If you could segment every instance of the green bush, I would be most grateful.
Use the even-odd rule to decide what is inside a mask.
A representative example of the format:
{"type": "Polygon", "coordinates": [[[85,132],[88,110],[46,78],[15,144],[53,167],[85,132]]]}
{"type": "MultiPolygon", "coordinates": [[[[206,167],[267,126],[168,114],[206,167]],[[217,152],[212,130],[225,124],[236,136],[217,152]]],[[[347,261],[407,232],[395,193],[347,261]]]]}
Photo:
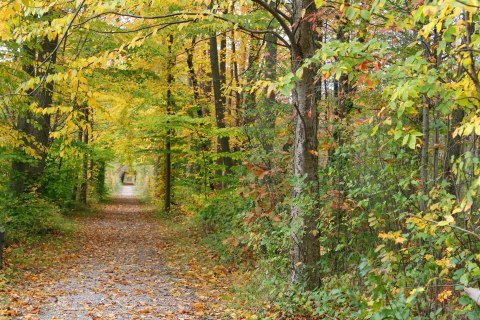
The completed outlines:
{"type": "Polygon", "coordinates": [[[69,230],[69,227],[59,208],[50,202],[35,195],[27,194],[15,199],[5,196],[0,206],[0,225],[5,228],[7,235],[7,240],[11,242],[22,241],[34,237],[43,236],[57,232],[65,232],[69,230]]]}
{"type": "Polygon", "coordinates": [[[223,261],[228,261],[237,260],[241,254],[239,249],[245,245],[238,236],[242,230],[242,220],[244,216],[245,209],[249,206],[248,202],[244,199],[236,195],[230,190],[223,190],[207,200],[202,208],[200,209],[198,218],[208,234],[205,241],[219,253],[223,261]],[[234,240],[235,244],[230,243],[230,240],[234,240]]]}

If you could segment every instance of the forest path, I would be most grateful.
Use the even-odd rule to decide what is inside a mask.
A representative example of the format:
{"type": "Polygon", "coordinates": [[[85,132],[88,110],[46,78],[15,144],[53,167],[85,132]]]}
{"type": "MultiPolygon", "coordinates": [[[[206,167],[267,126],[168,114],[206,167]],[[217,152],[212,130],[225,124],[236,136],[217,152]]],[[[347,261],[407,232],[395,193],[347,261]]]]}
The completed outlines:
{"type": "Polygon", "coordinates": [[[173,271],[167,267],[162,252],[167,245],[162,237],[162,222],[155,216],[152,208],[142,204],[134,195],[133,186],[124,186],[120,194],[109,203],[103,206],[96,215],[78,219],[82,230],[75,240],[78,244],[74,258],[53,268],[54,275],[45,274],[36,275],[32,282],[24,284],[23,292],[31,292],[24,297],[20,296],[16,299],[30,299],[24,303],[29,306],[36,305],[32,310],[25,310],[15,319],[69,319],[212,319],[197,312],[200,297],[189,286],[187,281],[176,279],[173,271]]]}

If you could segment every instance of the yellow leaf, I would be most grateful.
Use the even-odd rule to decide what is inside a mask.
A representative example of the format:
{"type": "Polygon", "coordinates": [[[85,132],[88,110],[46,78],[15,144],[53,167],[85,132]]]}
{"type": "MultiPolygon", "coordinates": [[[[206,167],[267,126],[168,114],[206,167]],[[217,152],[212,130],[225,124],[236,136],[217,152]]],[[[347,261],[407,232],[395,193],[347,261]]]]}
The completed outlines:
{"type": "Polygon", "coordinates": [[[423,287],[417,287],[419,288],[415,288],[408,293],[411,295],[412,295],[418,292],[424,292],[425,290],[425,288],[423,287]]]}
{"type": "Polygon", "coordinates": [[[452,294],[452,291],[450,290],[446,290],[442,291],[439,295],[438,293],[437,299],[439,302],[443,302],[448,299],[448,296],[449,298],[452,294]]]}
{"type": "Polygon", "coordinates": [[[462,212],[462,209],[460,208],[456,208],[452,211],[452,215],[455,214],[462,212]]]}
{"type": "Polygon", "coordinates": [[[453,217],[454,216],[449,215],[445,217],[445,220],[438,222],[438,226],[446,226],[453,223],[455,221],[453,217]]]}
{"type": "Polygon", "coordinates": [[[398,236],[395,240],[395,243],[398,244],[403,244],[406,240],[406,239],[400,236],[399,238],[398,236]]]}
{"type": "Polygon", "coordinates": [[[1,22],[0,23],[0,40],[8,40],[10,37],[10,28],[8,24],[1,22]]]}

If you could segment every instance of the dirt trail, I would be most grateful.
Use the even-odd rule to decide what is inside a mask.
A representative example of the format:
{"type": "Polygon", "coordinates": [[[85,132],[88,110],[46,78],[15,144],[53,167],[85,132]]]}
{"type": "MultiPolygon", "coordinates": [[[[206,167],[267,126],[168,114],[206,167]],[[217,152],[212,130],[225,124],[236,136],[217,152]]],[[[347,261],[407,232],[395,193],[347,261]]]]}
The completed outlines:
{"type": "Polygon", "coordinates": [[[197,299],[195,292],[175,279],[173,274],[168,270],[162,257],[162,250],[165,246],[160,229],[160,221],[153,216],[151,209],[141,203],[133,195],[133,186],[124,186],[120,195],[107,205],[95,216],[81,219],[83,230],[79,237],[80,248],[76,259],[56,267],[56,284],[39,281],[27,284],[25,290],[41,292],[41,298],[38,302],[38,310],[30,311],[30,315],[24,314],[16,319],[170,319],[211,319],[204,316],[196,316],[191,307],[197,299]]]}

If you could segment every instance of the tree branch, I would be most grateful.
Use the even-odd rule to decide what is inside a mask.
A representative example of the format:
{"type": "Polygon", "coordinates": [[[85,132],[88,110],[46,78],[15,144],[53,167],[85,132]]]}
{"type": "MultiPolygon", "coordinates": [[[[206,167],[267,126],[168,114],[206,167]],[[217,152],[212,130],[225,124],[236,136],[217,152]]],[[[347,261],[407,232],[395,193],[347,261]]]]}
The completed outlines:
{"type": "Polygon", "coordinates": [[[272,8],[269,4],[262,0],[253,0],[254,3],[256,3],[262,7],[270,13],[279,23],[293,46],[294,42],[295,43],[294,35],[290,27],[279,12],[279,10],[272,8]]]}
{"type": "MultiPolygon", "coordinates": [[[[151,16],[146,16],[124,13],[119,12],[115,11],[108,11],[96,15],[74,25],[75,26],[80,26],[88,22],[106,15],[113,15],[137,19],[153,20],[160,19],[164,19],[182,16],[200,16],[204,17],[208,16],[212,16],[216,19],[235,25],[239,29],[252,34],[264,34],[269,33],[273,34],[278,37],[283,44],[287,47],[290,47],[290,43],[286,40],[277,32],[273,30],[255,30],[242,25],[223,16],[216,14],[205,12],[179,12],[170,14],[151,16]]],[[[198,20],[194,19],[192,22],[196,22],[198,20]]],[[[291,40],[290,36],[289,38],[290,42],[291,40]]]]}

